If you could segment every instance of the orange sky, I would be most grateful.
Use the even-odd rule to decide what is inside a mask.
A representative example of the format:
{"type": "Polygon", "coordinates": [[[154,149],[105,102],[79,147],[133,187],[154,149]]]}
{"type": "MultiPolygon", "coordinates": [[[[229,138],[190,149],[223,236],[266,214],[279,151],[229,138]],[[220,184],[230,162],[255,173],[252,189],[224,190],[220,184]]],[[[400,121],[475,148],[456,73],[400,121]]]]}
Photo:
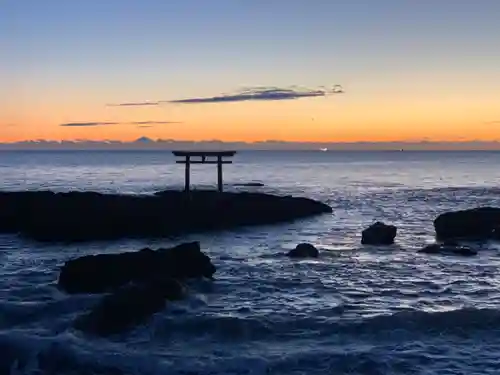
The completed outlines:
{"type": "Polygon", "coordinates": [[[137,107],[111,107],[96,101],[75,97],[49,96],[37,98],[28,98],[25,112],[19,104],[11,103],[0,105],[4,113],[0,123],[0,141],[9,142],[30,139],[52,139],[56,140],[83,139],[109,139],[127,141],[143,136],[167,139],[201,140],[218,139],[229,141],[256,141],[269,140],[335,142],[407,140],[500,140],[500,124],[494,124],[496,119],[500,119],[497,100],[490,96],[471,96],[459,93],[430,97],[407,95],[363,96],[347,90],[345,94],[326,97],[282,101],[203,104],[166,104],[159,106],[137,107]],[[61,127],[60,124],[69,122],[117,122],[121,124],[89,127],[61,127]],[[181,123],[159,124],[143,127],[126,123],[135,121],[172,121],[181,123]]]}

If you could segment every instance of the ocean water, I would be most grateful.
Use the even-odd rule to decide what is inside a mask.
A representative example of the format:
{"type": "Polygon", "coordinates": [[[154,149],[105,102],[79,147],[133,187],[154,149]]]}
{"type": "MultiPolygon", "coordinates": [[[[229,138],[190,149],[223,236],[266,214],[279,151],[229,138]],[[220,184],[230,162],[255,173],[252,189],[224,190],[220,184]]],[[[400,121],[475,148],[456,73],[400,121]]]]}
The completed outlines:
{"type": "MultiPolygon", "coordinates": [[[[482,374],[500,374],[500,247],[493,243],[483,247],[476,258],[419,255],[416,250],[433,240],[433,219],[441,212],[484,205],[500,206],[500,153],[490,152],[248,152],[237,153],[234,164],[224,168],[227,190],[243,189],[310,197],[332,205],[334,213],[291,223],[191,236],[165,241],[117,241],[66,246],[42,245],[8,235],[0,236],[0,374],[290,374],[482,374]],[[218,268],[215,282],[194,282],[188,299],[171,305],[135,330],[107,339],[88,337],[72,329],[72,320],[91,306],[99,296],[68,296],[55,288],[59,267],[67,260],[84,254],[137,250],[144,246],[160,247],[197,239],[218,268]],[[360,246],[360,231],[378,219],[398,226],[397,244],[389,247],[360,246]],[[304,241],[315,244],[322,252],[319,259],[295,261],[277,255],[304,241]],[[263,181],[264,188],[240,188],[235,183],[263,181]]],[[[90,190],[136,194],[183,186],[183,170],[167,152],[31,152],[0,152],[0,190],[50,189],[57,190],[90,190]]],[[[213,187],[217,177],[214,166],[196,166],[191,177],[194,186],[213,187]]]]}

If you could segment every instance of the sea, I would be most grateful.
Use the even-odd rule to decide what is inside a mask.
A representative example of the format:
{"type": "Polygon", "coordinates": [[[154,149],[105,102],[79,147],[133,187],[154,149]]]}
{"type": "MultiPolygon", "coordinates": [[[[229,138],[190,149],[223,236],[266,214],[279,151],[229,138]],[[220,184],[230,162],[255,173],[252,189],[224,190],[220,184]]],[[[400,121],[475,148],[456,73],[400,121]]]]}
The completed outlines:
{"type": "MultiPolygon", "coordinates": [[[[500,206],[500,152],[448,152],[386,151],[372,152],[300,151],[238,151],[231,164],[223,166],[226,191],[254,191],[308,197],[325,202],[333,208],[333,213],[279,225],[252,227],[159,240],[130,240],[64,245],[39,244],[10,235],[0,235],[0,374],[170,375],[297,374],[443,375],[460,374],[475,375],[500,374],[500,246],[494,243],[483,245],[477,258],[417,254],[419,248],[434,241],[433,219],[443,212],[480,206],[500,206]],[[135,329],[109,338],[89,337],[73,329],[73,319],[92,307],[101,297],[89,295],[68,296],[55,287],[59,270],[64,261],[87,254],[135,251],[146,246],[157,248],[197,240],[217,267],[214,281],[193,282],[187,299],[166,305],[166,309],[135,329]],[[361,246],[361,231],[377,220],[399,227],[395,246],[361,246]],[[320,258],[311,260],[292,260],[280,255],[304,241],[320,248],[320,258]],[[239,187],[239,183],[262,182],[264,187],[239,187]]],[[[0,190],[82,190],[130,194],[149,194],[166,189],[183,189],[184,170],[168,151],[0,151],[0,190]]],[[[215,165],[195,165],[190,178],[194,188],[215,188],[217,177],[215,165]]]]}

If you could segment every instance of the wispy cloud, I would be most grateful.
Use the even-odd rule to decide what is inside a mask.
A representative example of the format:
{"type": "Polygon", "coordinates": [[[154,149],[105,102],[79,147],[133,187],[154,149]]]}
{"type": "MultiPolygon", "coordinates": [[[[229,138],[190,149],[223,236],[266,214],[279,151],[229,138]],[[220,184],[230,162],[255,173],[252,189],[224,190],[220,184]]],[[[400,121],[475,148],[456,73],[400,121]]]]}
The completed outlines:
{"type": "Polygon", "coordinates": [[[155,126],[149,125],[139,125],[136,127],[141,128],[152,128],[155,126]]]}
{"type": "Polygon", "coordinates": [[[230,94],[225,94],[209,97],[198,97],[173,100],[167,100],[152,102],[133,102],[117,104],[112,104],[109,106],[153,106],[165,104],[193,104],[216,103],[245,102],[243,101],[269,101],[292,100],[305,98],[322,97],[334,94],[338,94],[345,93],[341,85],[335,85],[329,89],[322,87],[315,89],[305,89],[294,86],[289,88],[269,87],[258,87],[250,88],[230,94]]]}
{"type": "Polygon", "coordinates": [[[117,106],[121,107],[132,106],[156,106],[160,104],[162,102],[155,101],[157,102],[149,102],[145,101],[147,102],[132,102],[124,103],[112,104],[108,104],[108,106],[117,106]]]}
{"type": "Polygon", "coordinates": [[[210,97],[203,97],[182,99],[170,101],[170,103],[188,104],[207,103],[224,103],[231,102],[254,101],[267,101],[290,100],[315,97],[323,97],[332,94],[338,94],[344,92],[341,86],[337,85],[330,89],[321,88],[313,90],[309,89],[289,88],[267,87],[260,87],[247,89],[233,94],[228,94],[210,97]]]}
{"type": "Polygon", "coordinates": [[[494,120],[492,121],[486,121],[485,124],[500,124],[500,120],[494,120]]]}
{"type": "Polygon", "coordinates": [[[151,127],[155,125],[168,124],[177,124],[182,122],[174,121],[135,121],[131,122],[84,122],[64,123],[59,125],[62,127],[95,127],[99,126],[120,125],[138,125],[147,126],[151,127]]]}
{"type": "Polygon", "coordinates": [[[117,125],[120,123],[116,122],[76,122],[74,123],[66,123],[60,124],[60,126],[65,127],[87,127],[102,126],[113,125],[117,125]]]}

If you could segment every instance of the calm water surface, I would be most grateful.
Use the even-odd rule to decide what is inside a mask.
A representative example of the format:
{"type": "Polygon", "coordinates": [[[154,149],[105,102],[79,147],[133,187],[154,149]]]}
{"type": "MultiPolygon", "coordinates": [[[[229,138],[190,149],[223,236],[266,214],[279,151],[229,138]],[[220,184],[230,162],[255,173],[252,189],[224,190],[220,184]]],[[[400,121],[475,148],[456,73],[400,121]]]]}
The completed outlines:
{"type": "MultiPolygon", "coordinates": [[[[499,248],[494,243],[481,250],[477,259],[416,255],[416,249],[433,240],[432,220],[443,211],[486,205],[500,205],[500,152],[240,152],[224,170],[228,190],[244,189],[311,197],[332,205],[334,213],[289,224],[183,237],[175,241],[123,241],[70,246],[43,246],[10,236],[0,236],[0,374],[458,374],[500,374],[500,301],[499,248]],[[82,254],[136,250],[144,246],[167,246],[184,240],[199,240],[218,268],[216,282],[194,283],[188,300],[170,305],[145,325],[111,340],[90,338],[72,330],[71,321],[99,299],[93,296],[67,296],[54,288],[60,266],[66,260],[82,254]],[[377,219],[398,225],[397,245],[383,248],[360,246],[360,231],[377,219]],[[318,260],[291,261],[276,255],[306,240],[324,250],[318,260]],[[236,188],[234,183],[265,182],[265,188],[236,188]]],[[[57,190],[90,190],[136,194],[183,186],[183,170],[167,152],[0,152],[0,190],[50,189],[57,190]]],[[[201,187],[213,187],[216,181],[215,166],[195,166],[191,183],[201,187]]]]}

